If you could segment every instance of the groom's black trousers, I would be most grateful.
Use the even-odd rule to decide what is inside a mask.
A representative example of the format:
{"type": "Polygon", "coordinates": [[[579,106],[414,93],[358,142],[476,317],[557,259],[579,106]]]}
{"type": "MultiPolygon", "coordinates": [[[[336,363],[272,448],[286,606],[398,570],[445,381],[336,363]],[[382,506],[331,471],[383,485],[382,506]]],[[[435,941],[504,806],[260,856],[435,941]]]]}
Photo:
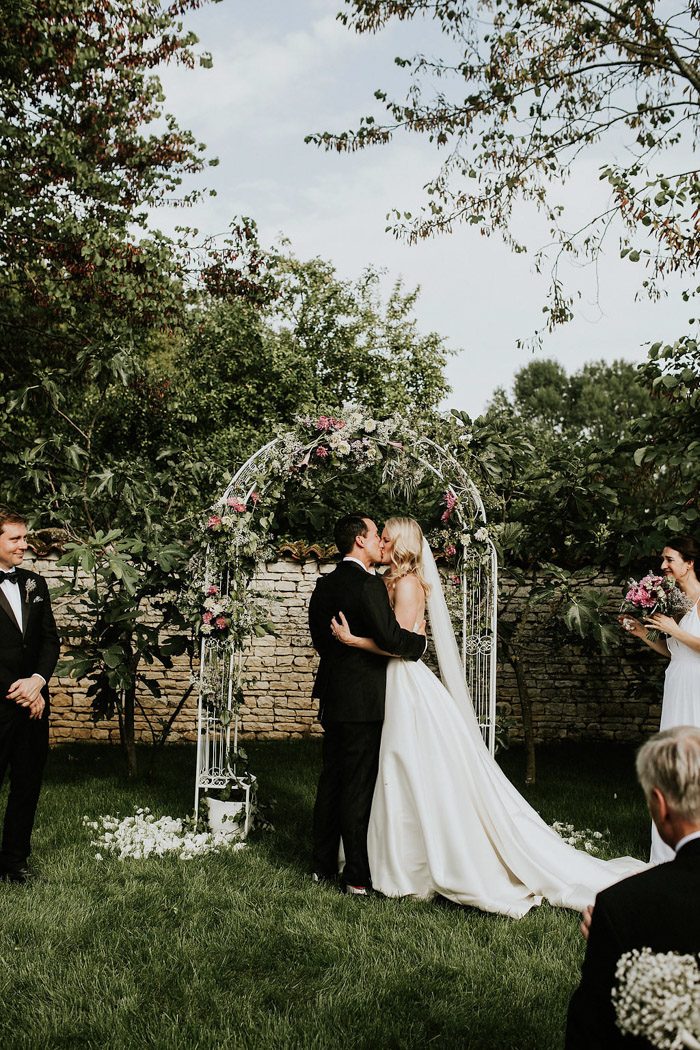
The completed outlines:
{"type": "Polygon", "coordinates": [[[358,886],[369,886],[371,882],[367,851],[367,831],[373,794],[377,775],[382,722],[324,722],[323,766],[318,785],[313,820],[314,849],[313,853],[314,871],[327,878],[337,874],[339,844],[342,836],[345,859],[343,878],[346,884],[358,886]]]}
{"type": "Polygon", "coordinates": [[[10,787],[3,827],[2,846],[0,850],[0,869],[9,869],[24,866],[30,853],[31,835],[41,788],[43,772],[48,753],[49,735],[49,720],[46,711],[41,719],[30,719],[28,711],[15,704],[4,704],[0,713],[0,786],[9,768],[10,787]]]}

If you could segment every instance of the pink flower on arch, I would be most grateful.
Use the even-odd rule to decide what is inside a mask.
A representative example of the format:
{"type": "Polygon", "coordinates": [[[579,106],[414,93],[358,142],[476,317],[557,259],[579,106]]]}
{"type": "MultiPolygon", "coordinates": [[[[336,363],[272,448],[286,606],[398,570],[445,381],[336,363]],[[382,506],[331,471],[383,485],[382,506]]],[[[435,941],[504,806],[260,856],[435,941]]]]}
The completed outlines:
{"type": "Polygon", "coordinates": [[[322,446],[318,446],[316,450],[316,456],[323,459],[329,456],[329,451],[326,447],[322,446]]]}
{"type": "Polygon", "coordinates": [[[228,627],[228,623],[225,617],[219,615],[214,622],[215,626],[219,629],[222,630],[228,627]]]}
{"type": "Polygon", "coordinates": [[[315,425],[317,430],[325,432],[342,429],[345,425],[345,421],[334,417],[320,416],[315,425]]]}
{"type": "Polygon", "coordinates": [[[219,594],[219,589],[216,585],[212,585],[208,587],[206,593],[210,596],[219,594]]]}
{"type": "Polygon", "coordinates": [[[221,517],[217,515],[211,515],[207,523],[207,528],[216,531],[221,527],[222,521],[221,517]]]}
{"type": "Polygon", "coordinates": [[[444,493],[443,501],[447,507],[441,516],[441,520],[447,522],[451,517],[457,501],[455,494],[449,490],[444,493]]]}
{"type": "Polygon", "coordinates": [[[209,611],[203,612],[202,619],[203,623],[209,624],[213,618],[213,614],[209,611]]]}
{"type": "Polygon", "coordinates": [[[444,552],[446,556],[451,557],[456,553],[456,547],[451,544],[446,547],[444,552]]]}
{"type": "Polygon", "coordinates": [[[253,504],[257,504],[261,498],[260,492],[254,491],[250,495],[250,499],[253,504]]]}
{"type": "Polygon", "coordinates": [[[227,505],[231,508],[238,513],[244,513],[247,509],[246,504],[238,499],[232,497],[227,500],[227,505]]]}

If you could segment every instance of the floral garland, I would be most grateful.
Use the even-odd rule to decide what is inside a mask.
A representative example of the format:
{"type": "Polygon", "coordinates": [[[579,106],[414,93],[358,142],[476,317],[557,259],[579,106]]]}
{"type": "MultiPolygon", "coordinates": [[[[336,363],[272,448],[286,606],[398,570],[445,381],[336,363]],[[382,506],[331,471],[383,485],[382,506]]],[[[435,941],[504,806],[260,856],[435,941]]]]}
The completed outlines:
{"type": "MultiPolygon", "coordinates": [[[[273,508],[289,483],[312,489],[318,476],[327,477],[331,471],[360,473],[381,463],[383,483],[399,487],[409,476],[415,486],[429,471],[419,466],[412,452],[420,437],[395,416],[381,421],[356,407],[341,413],[303,417],[273,445],[253,481],[245,483],[245,489],[227,494],[212,509],[204,526],[205,548],[188,597],[199,636],[240,650],[252,636],[272,633],[266,592],[252,589],[250,583],[260,565],[276,554],[270,543],[273,508]]],[[[483,522],[474,522],[467,509],[472,502],[457,485],[451,485],[443,494],[444,511],[441,516],[441,527],[426,537],[447,569],[456,574],[466,559],[491,557],[491,540],[483,522]]]]}

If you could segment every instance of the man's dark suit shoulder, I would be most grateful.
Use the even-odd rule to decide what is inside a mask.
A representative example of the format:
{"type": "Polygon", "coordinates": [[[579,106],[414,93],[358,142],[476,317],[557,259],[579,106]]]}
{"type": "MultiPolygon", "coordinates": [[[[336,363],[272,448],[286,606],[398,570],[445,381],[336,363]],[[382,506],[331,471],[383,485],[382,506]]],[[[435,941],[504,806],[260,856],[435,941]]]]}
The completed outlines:
{"type": "Polygon", "coordinates": [[[635,915],[636,923],[641,922],[637,910],[641,901],[658,901],[667,895],[670,887],[680,882],[687,881],[691,883],[700,875],[700,838],[688,842],[674,859],[665,863],[653,865],[646,870],[630,876],[602,890],[597,896],[596,907],[601,903],[608,912],[618,915],[629,912],[635,915]]]}

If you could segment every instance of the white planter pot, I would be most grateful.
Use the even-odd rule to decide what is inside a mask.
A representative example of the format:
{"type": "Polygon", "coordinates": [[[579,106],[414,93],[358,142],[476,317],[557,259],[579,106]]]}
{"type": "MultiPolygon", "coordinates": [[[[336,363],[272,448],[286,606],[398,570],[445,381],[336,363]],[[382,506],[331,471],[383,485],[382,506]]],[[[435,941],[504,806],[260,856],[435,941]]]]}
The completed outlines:
{"type": "Polygon", "coordinates": [[[234,836],[240,836],[246,822],[246,801],[223,801],[209,797],[208,802],[208,823],[212,833],[222,833],[234,836]]]}

